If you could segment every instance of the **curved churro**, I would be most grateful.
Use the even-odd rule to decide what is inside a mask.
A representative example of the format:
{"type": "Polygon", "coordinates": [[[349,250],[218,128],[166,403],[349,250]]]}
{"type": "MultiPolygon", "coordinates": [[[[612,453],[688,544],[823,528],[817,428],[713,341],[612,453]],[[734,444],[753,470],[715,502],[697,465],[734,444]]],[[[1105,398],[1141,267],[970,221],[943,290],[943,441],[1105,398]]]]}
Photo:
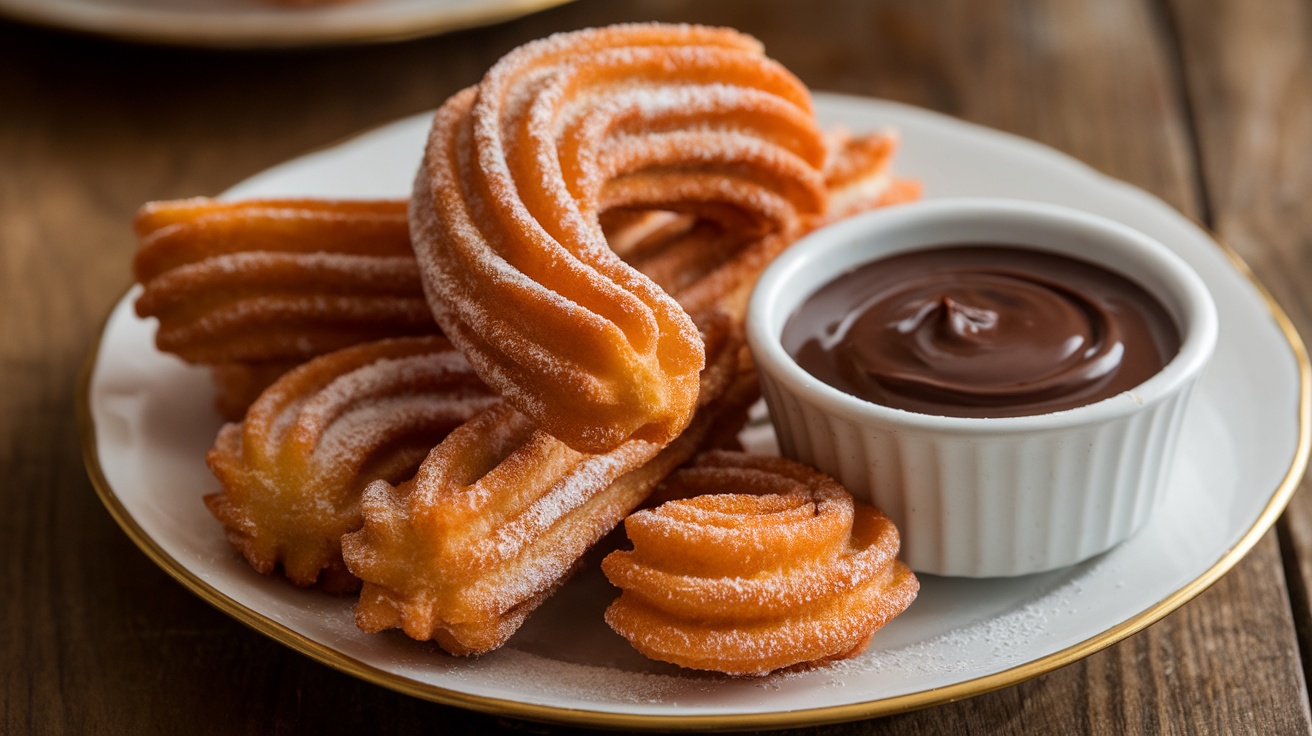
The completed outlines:
{"type": "Polygon", "coordinates": [[[795,236],[805,217],[824,211],[824,143],[813,121],[807,89],[779,65],[765,57],[756,41],[730,30],[652,24],[612,27],[559,35],[518,48],[495,65],[478,86],[455,95],[438,111],[411,203],[412,232],[423,278],[438,321],[487,382],[546,430],[580,451],[605,452],[632,438],[665,444],[675,437],[692,416],[703,357],[691,319],[672,298],[610,250],[598,218],[610,208],[669,210],[713,221],[750,222],[752,235],[795,236]]]}

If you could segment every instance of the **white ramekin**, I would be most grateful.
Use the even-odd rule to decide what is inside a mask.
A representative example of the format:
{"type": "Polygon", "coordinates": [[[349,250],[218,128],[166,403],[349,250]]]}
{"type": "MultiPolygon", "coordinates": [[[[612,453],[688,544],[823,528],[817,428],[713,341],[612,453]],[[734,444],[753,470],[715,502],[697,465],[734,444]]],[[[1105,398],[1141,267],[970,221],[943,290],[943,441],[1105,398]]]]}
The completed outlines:
{"type": "Polygon", "coordinates": [[[750,300],[747,332],[782,452],[838,477],[854,495],[885,510],[902,531],[904,560],[919,573],[976,577],[1021,575],[1067,566],[1109,549],[1141,526],[1161,499],[1188,400],[1217,343],[1216,309],[1202,280],[1173,252],[1143,234],[1108,219],[1070,209],[1033,202],[987,199],[943,199],[887,208],[838,222],[799,241],[765,271],[750,300]],[[1004,418],[959,418],[927,415],[876,405],[833,388],[810,375],[784,350],[779,339],[786,321],[810,295],[842,273],[895,252],[949,244],[1013,245],[1037,248],[1098,263],[1141,284],[1164,305],[1181,330],[1181,349],[1160,372],[1134,389],[1090,405],[1042,415],[1004,418]]]}

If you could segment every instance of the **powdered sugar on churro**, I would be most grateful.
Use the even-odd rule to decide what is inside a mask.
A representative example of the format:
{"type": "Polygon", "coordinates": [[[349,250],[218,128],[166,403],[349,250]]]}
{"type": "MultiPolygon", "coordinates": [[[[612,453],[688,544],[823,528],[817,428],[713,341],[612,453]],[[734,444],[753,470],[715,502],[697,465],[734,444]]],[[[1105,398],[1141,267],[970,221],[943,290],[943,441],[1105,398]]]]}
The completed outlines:
{"type": "Polygon", "coordinates": [[[658,285],[621,261],[610,248],[596,218],[603,208],[725,207],[762,232],[798,232],[800,218],[824,209],[823,141],[811,118],[806,87],[762,54],[757,42],[727,30],[638,24],[554,37],[519,48],[497,63],[475,89],[452,98],[436,118],[412,211],[416,249],[439,322],[485,379],[509,401],[573,447],[594,452],[611,449],[633,434],[670,441],[695,408],[700,351],[692,319],[658,285]]]}

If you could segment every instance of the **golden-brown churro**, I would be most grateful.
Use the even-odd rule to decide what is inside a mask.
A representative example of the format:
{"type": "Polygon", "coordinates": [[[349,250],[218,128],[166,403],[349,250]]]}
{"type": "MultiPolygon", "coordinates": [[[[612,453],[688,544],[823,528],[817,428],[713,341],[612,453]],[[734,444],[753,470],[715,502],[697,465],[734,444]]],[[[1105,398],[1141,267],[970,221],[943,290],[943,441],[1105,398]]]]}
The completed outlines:
{"type": "Polygon", "coordinates": [[[158,318],[157,347],[190,362],[214,365],[241,363],[260,364],[298,362],[353,344],[389,337],[438,332],[426,304],[410,244],[404,201],[249,200],[235,203],[200,198],[144,205],[135,221],[140,243],[134,262],[137,280],[144,286],[135,306],[140,316],[158,318]]]}
{"type": "Polygon", "coordinates": [[[437,113],[411,203],[411,229],[423,279],[439,323],[488,383],[544,429],[580,451],[605,452],[632,438],[667,444],[691,420],[704,356],[691,319],[675,300],[621,258],[608,246],[599,217],[611,208],[670,211],[733,224],[737,236],[792,238],[806,217],[823,213],[825,145],[811,112],[809,93],[795,77],[764,55],[757,41],[728,29],[648,24],[603,28],[558,35],[520,47],[499,61],[477,85],[453,96],[437,113]]]}
{"type": "Polygon", "coordinates": [[[720,424],[743,416],[755,396],[755,374],[741,370],[741,334],[722,316],[703,321],[711,362],[702,373],[701,405],[691,425],[668,446],[632,439],[611,452],[593,455],[573,450],[508,405],[496,405],[453,432],[429,454],[413,480],[397,486],[377,481],[364,492],[362,530],[345,536],[341,545],[348,568],[365,582],[356,611],[356,623],[367,632],[399,627],[413,638],[433,641],[454,654],[478,654],[500,647],[531,612],[565,580],[583,554],[647,496],[651,488],[715,434],[720,424]]]}
{"type": "Polygon", "coordinates": [[[254,568],[268,575],[279,565],[291,582],[339,591],[358,587],[358,581],[346,571],[340,556],[340,537],[360,526],[359,495],[368,482],[379,479],[397,482],[411,477],[425,453],[455,427],[498,400],[473,373],[467,362],[444,338],[434,336],[384,340],[355,346],[316,359],[286,374],[261,394],[240,424],[225,425],[207,459],[223,490],[206,497],[206,504],[227,530],[228,538],[254,568]]]}
{"type": "Polygon", "coordinates": [[[864,650],[874,632],[911,604],[920,586],[913,573],[895,557],[900,545],[897,529],[878,509],[855,502],[835,480],[788,459],[713,450],[669,477],[662,492],[677,498],[652,509],[635,512],[624,523],[634,550],[612,552],[603,562],[603,571],[624,592],[605,614],[609,624],[646,656],[686,667],[742,675],[758,675],[784,668],[853,656],[864,650]]]}

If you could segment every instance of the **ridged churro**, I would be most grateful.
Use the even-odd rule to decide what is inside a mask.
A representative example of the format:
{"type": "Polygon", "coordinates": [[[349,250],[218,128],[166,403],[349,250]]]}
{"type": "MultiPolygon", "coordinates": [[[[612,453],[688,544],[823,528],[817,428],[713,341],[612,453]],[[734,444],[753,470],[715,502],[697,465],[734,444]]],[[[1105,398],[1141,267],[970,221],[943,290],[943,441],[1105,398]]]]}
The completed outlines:
{"type": "Polygon", "coordinates": [[[261,394],[242,422],[225,425],[207,459],[223,490],[206,497],[206,504],[224,526],[229,539],[255,569],[267,575],[279,567],[293,583],[339,591],[358,588],[358,581],[345,570],[340,553],[340,536],[360,527],[359,495],[369,482],[380,479],[395,482],[410,478],[428,450],[471,416],[499,401],[474,374],[465,359],[441,336],[384,340],[355,346],[315,359],[287,373],[261,394]]]}
{"type": "Polygon", "coordinates": [[[627,517],[624,526],[634,549],[611,553],[602,563],[607,577],[624,592],[605,614],[609,624],[646,656],[686,667],[742,675],[762,675],[776,670],[854,656],[866,648],[872,634],[909,605],[920,588],[915,576],[896,557],[900,544],[898,532],[885,515],[870,506],[854,503],[849,493],[826,475],[788,459],[712,451],[670,476],[661,493],[675,499],[627,517]]]}
{"type": "Polygon", "coordinates": [[[740,235],[793,237],[807,218],[825,210],[824,141],[811,113],[809,93],[797,79],[763,54],[757,41],[727,29],[649,24],[585,30],[526,44],[500,60],[477,85],[454,95],[437,113],[411,203],[412,237],[437,321],[489,384],[552,435],[581,451],[605,452],[632,438],[667,444],[688,424],[695,406],[703,355],[692,320],[678,302],[609,248],[600,214],[614,208],[669,211],[734,224],[740,235]]]}

